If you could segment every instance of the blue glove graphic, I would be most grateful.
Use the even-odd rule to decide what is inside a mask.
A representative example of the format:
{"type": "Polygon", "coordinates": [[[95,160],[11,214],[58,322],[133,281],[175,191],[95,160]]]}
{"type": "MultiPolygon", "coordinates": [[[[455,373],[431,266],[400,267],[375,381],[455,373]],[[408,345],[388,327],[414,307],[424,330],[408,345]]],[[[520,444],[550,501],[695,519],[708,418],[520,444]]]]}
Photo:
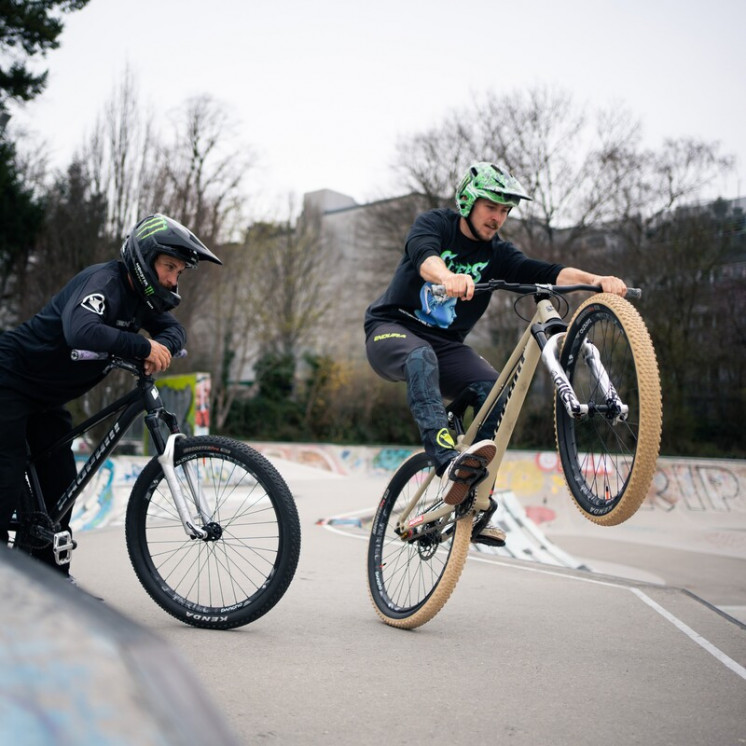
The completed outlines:
{"type": "Polygon", "coordinates": [[[422,308],[415,311],[415,316],[424,323],[441,328],[448,328],[456,317],[455,307],[457,299],[452,297],[446,297],[436,296],[433,292],[432,287],[432,283],[425,283],[422,287],[420,293],[420,299],[422,304],[422,308]]]}

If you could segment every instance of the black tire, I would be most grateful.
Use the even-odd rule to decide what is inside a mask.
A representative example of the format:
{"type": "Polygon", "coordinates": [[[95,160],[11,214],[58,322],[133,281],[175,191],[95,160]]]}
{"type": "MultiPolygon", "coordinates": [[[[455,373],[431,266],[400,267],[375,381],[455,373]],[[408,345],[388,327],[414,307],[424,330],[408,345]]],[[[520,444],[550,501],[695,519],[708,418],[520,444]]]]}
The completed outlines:
{"type": "Polygon", "coordinates": [[[409,542],[401,539],[395,530],[400,514],[426,479],[432,475],[432,480],[419,499],[412,516],[417,516],[434,507],[443,505],[439,492],[440,480],[434,473],[433,463],[425,452],[415,454],[402,464],[392,478],[380,503],[373,521],[368,554],[368,580],[370,596],[377,613],[384,622],[398,628],[413,629],[432,619],[442,608],[450,596],[461,574],[468,553],[472,526],[472,513],[468,512],[464,517],[441,528],[435,537],[409,542]]]}
{"type": "Polygon", "coordinates": [[[569,324],[561,352],[560,361],[581,404],[590,403],[595,414],[580,420],[570,417],[558,395],[555,401],[556,439],[566,482],[576,505],[584,516],[594,523],[607,526],[616,525],[630,518],[645,500],[655,472],[659,452],[662,418],[661,394],[658,369],[652,342],[642,319],[629,302],[616,295],[598,294],[581,305],[569,324]],[[586,339],[598,349],[605,370],[621,399],[630,408],[626,419],[621,420],[604,411],[605,402],[580,351],[586,339]]]}
{"type": "Polygon", "coordinates": [[[184,465],[190,464],[192,473],[196,474],[210,511],[209,521],[199,521],[199,527],[209,526],[213,536],[206,540],[188,538],[184,530],[160,464],[156,459],[151,460],[139,476],[132,491],[126,514],[126,542],[133,568],[146,591],[163,609],[181,621],[202,628],[229,629],[253,622],[273,608],[285,593],[295,573],[300,553],[301,534],[297,509],[289,489],[281,476],[265,458],[244,444],[214,435],[178,439],[174,461],[178,480],[194,517],[196,509],[185,476],[184,465]]]}

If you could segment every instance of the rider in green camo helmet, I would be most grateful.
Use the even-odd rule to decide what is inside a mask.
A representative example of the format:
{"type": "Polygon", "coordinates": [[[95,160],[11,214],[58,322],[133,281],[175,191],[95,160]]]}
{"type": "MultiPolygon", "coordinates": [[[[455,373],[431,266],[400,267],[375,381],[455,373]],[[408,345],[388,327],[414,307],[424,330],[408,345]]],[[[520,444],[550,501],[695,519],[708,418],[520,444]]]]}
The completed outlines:
{"type": "Polygon", "coordinates": [[[478,198],[484,198],[492,202],[513,207],[518,205],[521,199],[531,200],[518,180],[508,172],[489,162],[478,162],[471,165],[459,184],[456,191],[456,200],[460,214],[468,220],[474,204],[478,198]]]}

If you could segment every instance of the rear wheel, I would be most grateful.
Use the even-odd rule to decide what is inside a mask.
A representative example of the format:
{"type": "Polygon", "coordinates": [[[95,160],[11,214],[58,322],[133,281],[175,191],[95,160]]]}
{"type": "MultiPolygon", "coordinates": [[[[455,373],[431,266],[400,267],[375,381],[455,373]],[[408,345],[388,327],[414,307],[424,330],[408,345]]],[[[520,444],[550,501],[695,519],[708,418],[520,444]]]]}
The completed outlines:
{"type": "Polygon", "coordinates": [[[660,384],[654,349],[643,320],[629,302],[616,295],[598,294],[581,305],[569,324],[559,359],[581,404],[589,404],[589,414],[581,419],[571,418],[558,394],[555,403],[556,439],[566,482],[576,504],[584,516],[594,523],[607,526],[619,524],[634,514],[645,499],[655,472],[660,443],[662,412],[660,384]],[[628,407],[627,415],[617,412],[609,403],[586,359],[587,341],[599,352],[601,362],[622,403],[628,407]]]}
{"type": "Polygon", "coordinates": [[[160,463],[155,458],[149,462],[134,485],[126,515],[126,541],[133,568],[146,591],[165,611],[184,622],[199,627],[225,629],[249,624],[271,610],[285,593],[295,573],[300,553],[300,525],[296,507],[289,489],[278,472],[263,456],[242,443],[214,436],[178,439],[174,461],[176,476],[195,525],[207,531],[207,537],[192,539],[185,532],[160,463]],[[201,498],[204,514],[200,520],[187,473],[201,498]]]}
{"type": "Polygon", "coordinates": [[[440,524],[433,524],[432,531],[422,531],[414,539],[402,539],[396,530],[401,515],[417,492],[429,480],[410,515],[413,519],[443,505],[440,495],[440,480],[434,473],[433,461],[424,453],[418,453],[403,463],[391,479],[373,521],[368,554],[368,572],[369,592],[376,611],[383,621],[394,627],[413,629],[432,619],[442,608],[450,596],[461,574],[468,553],[472,527],[472,512],[468,512],[454,523],[455,512],[451,512],[440,524]]]}

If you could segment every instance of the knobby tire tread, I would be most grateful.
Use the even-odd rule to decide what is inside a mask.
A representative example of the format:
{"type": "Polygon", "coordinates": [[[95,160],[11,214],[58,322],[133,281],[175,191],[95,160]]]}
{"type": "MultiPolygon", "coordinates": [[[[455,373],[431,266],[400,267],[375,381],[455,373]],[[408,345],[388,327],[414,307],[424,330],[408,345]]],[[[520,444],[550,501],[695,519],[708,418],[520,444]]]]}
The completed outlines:
{"type": "MultiPolygon", "coordinates": [[[[629,344],[634,362],[639,402],[639,420],[636,447],[631,471],[622,496],[609,512],[597,516],[585,510],[577,497],[582,485],[575,485],[567,470],[563,469],[565,480],[575,505],[585,518],[598,525],[611,526],[620,524],[633,516],[645,500],[657,467],[662,425],[662,405],[659,372],[653,344],[646,326],[639,313],[627,300],[613,294],[602,293],[593,296],[580,305],[569,323],[565,340],[565,345],[570,340],[579,320],[585,316],[588,308],[595,305],[603,307],[617,319],[629,344]]],[[[562,406],[555,396],[555,432],[558,450],[561,456],[565,432],[559,425],[558,407],[562,406]]]]}
{"type": "Polygon", "coordinates": [[[141,472],[132,490],[126,514],[126,541],[131,563],[144,589],[159,606],[177,619],[196,627],[216,629],[228,629],[249,624],[265,614],[274,607],[286,592],[295,574],[300,552],[301,536],[299,518],[293,497],[283,478],[266,458],[245,444],[218,436],[199,436],[178,440],[176,449],[175,464],[194,459],[207,458],[220,462],[230,458],[229,463],[237,462],[248,474],[253,476],[271,498],[282,536],[272,572],[250,603],[242,608],[222,614],[194,614],[194,609],[178,600],[154,567],[147,545],[146,521],[151,496],[165,479],[162,468],[156,458],[152,459],[141,472]]]}
{"type": "Polygon", "coordinates": [[[384,530],[382,535],[377,535],[376,528],[385,517],[387,524],[395,504],[406,484],[431,462],[423,451],[415,454],[402,464],[392,478],[387,489],[385,500],[380,504],[373,522],[369,546],[368,561],[368,586],[369,596],[376,612],[383,622],[396,628],[411,630],[423,625],[432,619],[444,606],[452,594],[464,568],[470,545],[473,522],[473,515],[471,511],[456,522],[450,550],[443,570],[430,593],[423,601],[410,609],[402,609],[396,613],[392,613],[379,593],[375,579],[375,544],[377,540],[385,541],[386,535],[384,530]]]}

